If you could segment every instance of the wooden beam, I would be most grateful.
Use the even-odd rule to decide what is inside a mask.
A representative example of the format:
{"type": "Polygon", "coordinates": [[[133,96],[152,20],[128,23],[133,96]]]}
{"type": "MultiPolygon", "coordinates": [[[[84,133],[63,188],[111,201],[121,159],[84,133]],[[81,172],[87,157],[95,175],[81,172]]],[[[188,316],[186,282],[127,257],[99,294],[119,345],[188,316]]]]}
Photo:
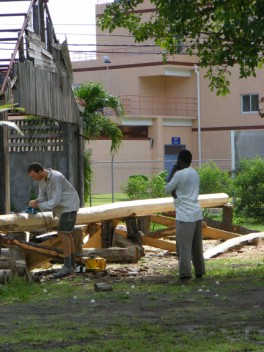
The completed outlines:
{"type": "Polygon", "coordinates": [[[98,256],[106,259],[107,263],[135,263],[139,260],[139,255],[138,250],[136,246],[130,246],[132,247],[124,248],[118,248],[116,247],[108,248],[92,249],[94,248],[88,249],[84,249],[83,252],[83,256],[80,260],[85,263],[86,259],[85,257],[96,256],[98,256]]]}
{"type": "MultiPolygon", "coordinates": [[[[129,201],[120,202],[85,208],[80,208],[77,215],[76,225],[80,225],[99,222],[106,220],[128,218],[128,217],[149,215],[162,212],[173,211],[174,207],[172,197],[167,197],[165,198],[159,198],[143,200],[129,201]]],[[[13,231],[30,231],[38,229],[53,229],[58,227],[58,219],[53,217],[51,211],[34,215],[26,214],[16,214],[0,215],[0,231],[4,232],[13,231]]],[[[229,198],[227,194],[223,193],[216,194],[200,195],[199,198],[199,202],[201,206],[207,208],[220,206],[226,204],[229,198]]]]}
{"type": "Polygon", "coordinates": [[[101,248],[102,246],[101,232],[101,228],[99,228],[89,239],[85,244],[83,244],[82,248],[101,248]]]}
{"type": "Polygon", "coordinates": [[[260,232],[256,233],[253,233],[245,235],[239,236],[240,237],[230,239],[219,245],[204,252],[204,258],[207,259],[214,257],[225,252],[234,247],[243,245],[255,240],[256,239],[264,238],[264,232],[260,232]]]}
{"type": "MultiPolygon", "coordinates": [[[[0,178],[0,214],[8,214],[10,211],[10,167],[9,162],[8,139],[8,128],[0,125],[0,171],[1,169],[0,178]]],[[[0,114],[0,120],[5,121],[8,119],[8,115],[6,111],[1,113],[0,114]]]]}
{"type": "Polygon", "coordinates": [[[212,239],[218,239],[225,240],[241,236],[241,235],[236,233],[225,231],[223,230],[210,227],[207,226],[203,224],[202,232],[203,238],[212,239]]]}
{"type": "Polygon", "coordinates": [[[168,217],[160,215],[158,215],[154,214],[156,215],[151,215],[151,222],[160,224],[166,226],[175,226],[176,221],[175,218],[168,217]]]}
{"type": "Polygon", "coordinates": [[[174,235],[176,235],[176,227],[175,225],[167,228],[166,228],[151,232],[149,234],[147,237],[156,238],[160,238],[169,236],[174,235]]]}
{"type": "Polygon", "coordinates": [[[146,236],[142,236],[141,238],[142,240],[142,244],[145,245],[151,246],[153,247],[162,249],[174,252],[176,252],[176,243],[169,242],[167,241],[154,238],[151,238],[146,236]]]}

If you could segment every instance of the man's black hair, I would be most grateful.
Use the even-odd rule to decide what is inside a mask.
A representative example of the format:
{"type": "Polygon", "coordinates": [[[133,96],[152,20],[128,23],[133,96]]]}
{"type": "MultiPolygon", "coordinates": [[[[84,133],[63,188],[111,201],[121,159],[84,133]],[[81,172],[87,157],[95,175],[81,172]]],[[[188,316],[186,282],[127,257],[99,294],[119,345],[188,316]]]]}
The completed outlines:
{"type": "Polygon", "coordinates": [[[33,171],[37,173],[41,171],[44,171],[44,168],[42,164],[38,162],[33,162],[35,163],[31,163],[28,167],[28,172],[29,174],[32,170],[33,171]]]}
{"type": "Polygon", "coordinates": [[[182,160],[186,165],[190,165],[192,161],[192,155],[190,151],[188,150],[182,150],[179,152],[178,159],[178,160],[182,160]]]}

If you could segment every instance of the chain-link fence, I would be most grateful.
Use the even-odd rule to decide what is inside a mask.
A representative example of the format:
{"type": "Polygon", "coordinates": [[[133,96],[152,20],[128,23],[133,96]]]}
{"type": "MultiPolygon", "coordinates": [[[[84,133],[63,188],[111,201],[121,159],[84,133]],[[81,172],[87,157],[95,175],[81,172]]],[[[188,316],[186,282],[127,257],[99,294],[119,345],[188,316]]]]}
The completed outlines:
{"type": "MultiPolygon", "coordinates": [[[[86,202],[91,206],[107,203],[113,203],[122,200],[129,200],[122,190],[123,186],[127,184],[129,176],[136,175],[143,175],[150,177],[168,168],[168,160],[151,160],[117,161],[111,160],[113,161],[93,161],[92,163],[93,179],[90,192],[90,198],[86,202]]],[[[209,161],[213,161],[221,168],[229,170],[231,169],[231,159],[218,159],[209,161]]],[[[194,167],[198,167],[198,160],[193,160],[192,165],[194,167]]],[[[202,164],[208,161],[210,160],[203,160],[202,164]]]]}

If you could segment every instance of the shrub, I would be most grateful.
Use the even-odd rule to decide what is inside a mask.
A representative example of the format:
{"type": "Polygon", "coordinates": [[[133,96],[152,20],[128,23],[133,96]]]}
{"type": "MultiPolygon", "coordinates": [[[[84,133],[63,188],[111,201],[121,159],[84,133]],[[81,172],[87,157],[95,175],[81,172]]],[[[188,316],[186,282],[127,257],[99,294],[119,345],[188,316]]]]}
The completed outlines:
{"type": "Polygon", "coordinates": [[[236,203],[236,207],[235,208],[237,213],[247,217],[259,219],[259,218],[263,218],[264,214],[264,161],[261,157],[257,157],[251,160],[245,159],[240,161],[239,165],[234,182],[234,187],[236,203]]]}
{"type": "Polygon", "coordinates": [[[201,168],[197,170],[200,177],[200,194],[221,193],[226,193],[231,196],[233,192],[232,191],[232,186],[233,182],[231,177],[228,171],[220,169],[214,162],[210,161],[203,164],[201,168]]]}
{"type": "Polygon", "coordinates": [[[148,177],[144,175],[133,175],[128,178],[128,184],[121,186],[122,191],[127,194],[129,198],[133,200],[137,199],[141,199],[156,198],[165,197],[165,188],[167,172],[163,170],[161,173],[148,177]]]}
{"type": "Polygon", "coordinates": [[[129,198],[133,200],[138,199],[144,199],[148,198],[146,197],[148,186],[148,177],[143,175],[133,175],[128,177],[128,183],[125,185],[121,186],[122,191],[127,194],[129,198]]]}

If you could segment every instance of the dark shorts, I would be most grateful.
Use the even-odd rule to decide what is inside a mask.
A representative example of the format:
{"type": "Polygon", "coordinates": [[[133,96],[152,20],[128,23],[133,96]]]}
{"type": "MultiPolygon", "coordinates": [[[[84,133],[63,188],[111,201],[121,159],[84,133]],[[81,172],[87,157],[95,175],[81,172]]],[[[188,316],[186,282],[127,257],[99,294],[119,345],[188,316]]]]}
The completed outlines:
{"type": "Polygon", "coordinates": [[[75,211],[71,212],[66,212],[60,215],[59,222],[58,230],[62,232],[70,232],[74,231],[74,227],[76,222],[77,212],[75,211]]]}

